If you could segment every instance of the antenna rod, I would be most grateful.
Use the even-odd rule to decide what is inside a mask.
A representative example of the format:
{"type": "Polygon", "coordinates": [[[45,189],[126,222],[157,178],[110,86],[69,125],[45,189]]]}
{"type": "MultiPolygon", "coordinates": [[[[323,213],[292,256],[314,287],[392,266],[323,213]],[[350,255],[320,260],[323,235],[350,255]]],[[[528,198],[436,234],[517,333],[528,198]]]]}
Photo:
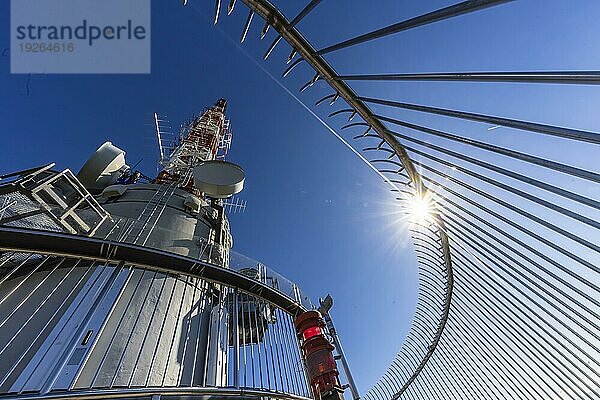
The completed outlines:
{"type": "Polygon", "coordinates": [[[158,117],[157,113],[155,111],[154,116],[155,124],[158,141],[158,145],[160,154],[160,159],[161,163],[164,159],[164,156],[160,132],[158,117]]]}

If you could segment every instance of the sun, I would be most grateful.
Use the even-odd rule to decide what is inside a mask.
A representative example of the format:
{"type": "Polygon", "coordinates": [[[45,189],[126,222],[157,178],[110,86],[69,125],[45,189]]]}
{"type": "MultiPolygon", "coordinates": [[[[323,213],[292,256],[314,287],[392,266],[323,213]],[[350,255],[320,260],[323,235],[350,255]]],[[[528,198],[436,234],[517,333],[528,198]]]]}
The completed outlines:
{"type": "Polygon", "coordinates": [[[422,194],[417,193],[407,199],[407,209],[409,220],[414,223],[421,224],[426,224],[432,221],[433,215],[435,208],[434,202],[429,191],[422,194]]]}

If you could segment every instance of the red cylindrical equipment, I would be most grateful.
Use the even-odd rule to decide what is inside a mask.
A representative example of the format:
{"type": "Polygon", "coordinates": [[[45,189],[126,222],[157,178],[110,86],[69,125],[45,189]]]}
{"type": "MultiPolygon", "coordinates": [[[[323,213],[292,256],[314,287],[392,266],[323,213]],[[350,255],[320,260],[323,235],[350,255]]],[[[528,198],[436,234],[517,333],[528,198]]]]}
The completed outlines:
{"type": "Polygon", "coordinates": [[[343,391],[339,379],[339,372],[333,354],[334,347],[329,341],[325,335],[325,323],[320,313],[316,310],[312,310],[301,314],[295,320],[296,333],[300,342],[303,355],[307,370],[308,376],[315,399],[330,400],[343,400],[343,391]]]}

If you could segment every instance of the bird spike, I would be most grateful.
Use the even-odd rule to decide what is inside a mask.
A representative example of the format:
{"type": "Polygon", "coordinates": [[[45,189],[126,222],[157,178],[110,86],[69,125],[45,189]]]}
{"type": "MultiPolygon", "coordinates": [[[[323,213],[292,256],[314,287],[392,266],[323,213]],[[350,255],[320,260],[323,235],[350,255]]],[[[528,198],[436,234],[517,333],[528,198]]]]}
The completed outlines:
{"type": "Polygon", "coordinates": [[[295,61],[283,72],[282,77],[287,77],[292,70],[301,62],[305,59],[301,58],[299,58],[299,59],[295,61]]]}
{"type": "Polygon", "coordinates": [[[353,123],[347,124],[341,127],[342,130],[350,128],[356,126],[369,126],[369,125],[363,122],[357,122],[353,123]]]}
{"type": "Polygon", "coordinates": [[[303,86],[300,90],[300,92],[302,92],[313,85],[314,85],[314,83],[320,79],[320,75],[317,73],[311,80],[304,85],[303,86]]]}
{"type": "Polygon", "coordinates": [[[335,102],[339,97],[340,96],[339,93],[336,93],[331,102],[330,101],[330,106],[334,104],[335,102]]]}
{"type": "Polygon", "coordinates": [[[315,104],[316,107],[326,100],[334,97],[335,95],[335,93],[325,96],[317,101],[315,104]]]}
{"type": "Polygon", "coordinates": [[[263,58],[265,60],[268,58],[278,43],[281,41],[282,38],[279,34],[277,37],[272,43],[264,55],[263,58]]]}
{"type": "Polygon", "coordinates": [[[216,0],[215,7],[214,24],[215,25],[217,24],[219,16],[221,5],[221,0],[216,0]]]}
{"type": "Polygon", "coordinates": [[[228,3],[228,8],[227,15],[229,15],[233,12],[236,2],[236,0],[230,0],[229,5],[228,3]]]}
{"type": "Polygon", "coordinates": [[[328,117],[332,117],[339,114],[346,112],[351,112],[354,110],[350,109],[342,109],[335,111],[329,114],[328,117]]]}
{"type": "Polygon", "coordinates": [[[297,54],[297,50],[294,48],[293,48],[286,62],[286,64],[289,64],[296,55],[297,54]]]}
{"type": "Polygon", "coordinates": [[[254,15],[254,12],[251,10],[250,9],[244,28],[240,39],[240,43],[243,43],[245,40],[251,23],[254,15]]]}
{"type": "Polygon", "coordinates": [[[260,38],[261,40],[264,39],[264,38],[268,32],[269,28],[270,28],[270,24],[268,20],[267,20],[261,31],[261,35],[260,38]]]}

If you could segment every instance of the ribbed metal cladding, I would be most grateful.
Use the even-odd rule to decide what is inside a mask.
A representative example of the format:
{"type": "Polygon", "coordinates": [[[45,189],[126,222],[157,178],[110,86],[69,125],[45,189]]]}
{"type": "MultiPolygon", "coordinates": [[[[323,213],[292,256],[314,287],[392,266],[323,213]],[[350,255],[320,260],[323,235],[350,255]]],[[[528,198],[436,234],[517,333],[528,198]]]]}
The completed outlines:
{"type": "Polygon", "coordinates": [[[61,393],[65,396],[78,396],[78,392],[94,395],[99,390],[117,390],[114,394],[143,389],[161,390],[171,388],[239,388],[254,389],[283,398],[310,397],[291,315],[256,295],[236,290],[232,287],[192,276],[165,272],[151,267],[136,267],[116,261],[100,261],[46,254],[6,251],[1,255],[0,317],[0,394],[33,397],[61,393]],[[234,315],[238,316],[238,324],[234,324],[234,315]]]}

